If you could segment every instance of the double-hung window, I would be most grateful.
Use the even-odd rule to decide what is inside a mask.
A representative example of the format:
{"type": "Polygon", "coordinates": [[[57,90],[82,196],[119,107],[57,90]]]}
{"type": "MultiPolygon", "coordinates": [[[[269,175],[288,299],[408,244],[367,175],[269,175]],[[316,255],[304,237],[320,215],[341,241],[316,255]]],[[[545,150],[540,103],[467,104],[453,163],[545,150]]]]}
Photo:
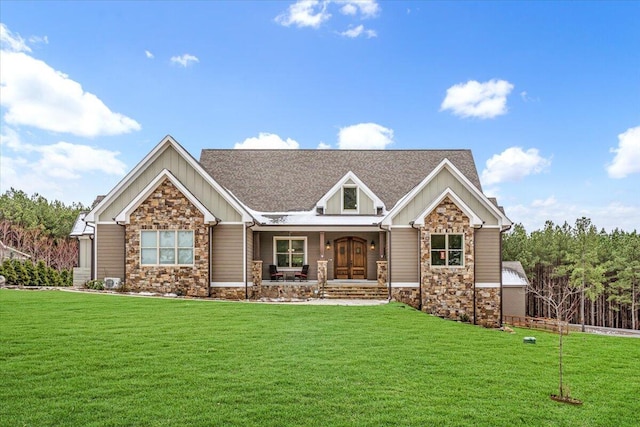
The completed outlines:
{"type": "Polygon", "coordinates": [[[431,266],[463,266],[464,259],[463,255],[464,239],[462,234],[431,234],[431,266]]]}
{"type": "Polygon", "coordinates": [[[141,265],[192,265],[194,262],[194,232],[190,230],[157,230],[149,231],[145,230],[141,232],[141,265]]]}
{"type": "Polygon", "coordinates": [[[274,242],[275,256],[274,256],[277,267],[282,268],[287,268],[302,267],[306,262],[306,237],[275,237],[274,242]]]}

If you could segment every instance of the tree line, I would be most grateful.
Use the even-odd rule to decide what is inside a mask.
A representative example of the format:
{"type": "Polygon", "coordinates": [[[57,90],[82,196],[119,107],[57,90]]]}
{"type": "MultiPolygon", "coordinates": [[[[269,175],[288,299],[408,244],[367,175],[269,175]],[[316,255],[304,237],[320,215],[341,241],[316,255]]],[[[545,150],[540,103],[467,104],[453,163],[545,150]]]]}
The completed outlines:
{"type": "MultiPolygon", "coordinates": [[[[627,232],[616,229],[608,233],[604,229],[599,232],[589,218],[578,218],[573,226],[565,222],[561,227],[548,220],[542,229],[528,233],[521,224],[514,225],[511,231],[503,235],[503,260],[519,260],[526,271],[532,291],[527,293],[526,315],[537,317],[554,317],[552,307],[541,298],[537,298],[535,294],[547,294],[568,287],[579,290],[566,299],[566,306],[577,306],[581,308],[572,312],[571,323],[620,328],[640,329],[638,296],[640,285],[640,235],[635,231],[627,232]]],[[[561,300],[563,295],[558,295],[557,300],[561,300]]]]}
{"type": "Polygon", "coordinates": [[[67,205],[57,200],[51,202],[37,193],[31,196],[22,191],[12,188],[0,196],[0,240],[6,245],[16,249],[30,256],[34,266],[41,262],[47,267],[59,271],[70,270],[76,265],[78,257],[78,245],[76,240],[69,237],[74,223],[79,213],[87,208],[78,203],[67,205]]]}

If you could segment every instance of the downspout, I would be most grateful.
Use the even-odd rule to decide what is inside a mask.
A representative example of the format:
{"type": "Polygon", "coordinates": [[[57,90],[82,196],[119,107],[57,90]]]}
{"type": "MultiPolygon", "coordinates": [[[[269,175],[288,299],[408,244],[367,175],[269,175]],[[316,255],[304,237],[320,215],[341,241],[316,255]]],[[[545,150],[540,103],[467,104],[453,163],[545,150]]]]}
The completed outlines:
{"type": "Polygon", "coordinates": [[[209,257],[208,264],[208,294],[210,297],[211,293],[212,271],[212,263],[213,265],[212,254],[213,256],[212,249],[213,229],[219,224],[220,220],[214,217],[215,221],[212,226],[211,223],[208,228],[209,232],[208,233],[208,259],[209,257]]]}
{"type": "Polygon", "coordinates": [[[252,223],[245,226],[243,238],[244,242],[244,253],[243,257],[244,263],[244,271],[245,293],[245,300],[248,300],[248,276],[247,271],[248,267],[247,250],[247,230],[252,227],[256,225],[255,219],[252,219],[252,223]]]}
{"type": "Polygon", "coordinates": [[[421,259],[422,255],[421,254],[421,229],[415,227],[415,221],[411,221],[410,224],[412,228],[418,230],[418,237],[417,241],[418,247],[418,267],[419,289],[419,304],[418,309],[422,312],[422,302],[423,298],[422,289],[422,278],[421,259]]]}

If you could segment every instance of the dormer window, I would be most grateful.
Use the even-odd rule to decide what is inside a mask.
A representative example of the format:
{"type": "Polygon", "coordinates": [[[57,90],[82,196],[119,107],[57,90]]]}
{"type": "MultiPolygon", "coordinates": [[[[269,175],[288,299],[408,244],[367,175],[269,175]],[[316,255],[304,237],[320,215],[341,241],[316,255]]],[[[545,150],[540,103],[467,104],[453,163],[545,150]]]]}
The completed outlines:
{"type": "Polygon", "coordinates": [[[358,188],[355,186],[342,186],[342,202],[343,200],[342,208],[343,212],[352,213],[358,213],[358,188]]]}

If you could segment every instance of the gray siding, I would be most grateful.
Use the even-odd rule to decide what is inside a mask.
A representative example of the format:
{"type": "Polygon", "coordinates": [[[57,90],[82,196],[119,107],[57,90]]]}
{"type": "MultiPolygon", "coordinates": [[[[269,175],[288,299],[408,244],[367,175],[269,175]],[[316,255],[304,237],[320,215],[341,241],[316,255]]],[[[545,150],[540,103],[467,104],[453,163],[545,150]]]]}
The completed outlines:
{"type": "Polygon", "coordinates": [[[244,225],[227,225],[221,224],[213,228],[212,237],[212,282],[244,282],[243,271],[243,231],[244,225]]]}
{"type": "Polygon", "coordinates": [[[119,214],[124,207],[129,203],[164,169],[169,170],[182,184],[186,186],[193,195],[218,218],[224,221],[241,222],[241,215],[212,187],[206,181],[173,147],[169,146],[155,160],[134,179],[126,189],[107,206],[101,214],[99,220],[104,221],[110,221],[119,214]]]}
{"type": "Polygon", "coordinates": [[[526,313],[525,312],[526,292],[524,287],[503,287],[503,316],[517,316],[524,317],[526,313]]]}
{"type": "Polygon", "coordinates": [[[419,231],[412,228],[396,228],[391,230],[391,249],[390,253],[391,259],[391,279],[392,283],[401,282],[419,283],[419,258],[418,241],[419,231]]]}
{"type": "Polygon", "coordinates": [[[99,256],[97,260],[97,279],[103,279],[106,277],[116,277],[125,280],[125,247],[125,230],[123,226],[112,224],[98,224],[96,228],[97,252],[99,256]]]}
{"type": "Polygon", "coordinates": [[[445,190],[449,187],[472,210],[484,221],[486,225],[497,225],[498,221],[494,214],[487,209],[464,185],[445,168],[442,170],[394,217],[393,223],[397,225],[405,225],[416,219],[433,201],[437,197],[445,190]]]}
{"type": "Polygon", "coordinates": [[[501,258],[500,249],[500,241],[501,237],[499,229],[488,229],[484,228],[475,231],[475,252],[474,256],[475,264],[475,283],[499,283],[501,279],[500,262],[501,258]]]}
{"type": "Polygon", "coordinates": [[[254,234],[252,230],[248,228],[247,233],[247,240],[246,261],[247,259],[246,270],[247,280],[250,284],[252,281],[252,267],[253,263],[254,243],[254,234]]]}
{"type": "MultiPolygon", "coordinates": [[[[366,195],[365,192],[358,188],[358,192],[359,208],[358,214],[363,215],[374,215],[376,212],[374,205],[373,200],[366,195]]],[[[325,214],[336,215],[341,214],[341,207],[342,189],[339,189],[327,202],[325,214]]],[[[353,185],[351,180],[346,185],[353,185]]]]}

